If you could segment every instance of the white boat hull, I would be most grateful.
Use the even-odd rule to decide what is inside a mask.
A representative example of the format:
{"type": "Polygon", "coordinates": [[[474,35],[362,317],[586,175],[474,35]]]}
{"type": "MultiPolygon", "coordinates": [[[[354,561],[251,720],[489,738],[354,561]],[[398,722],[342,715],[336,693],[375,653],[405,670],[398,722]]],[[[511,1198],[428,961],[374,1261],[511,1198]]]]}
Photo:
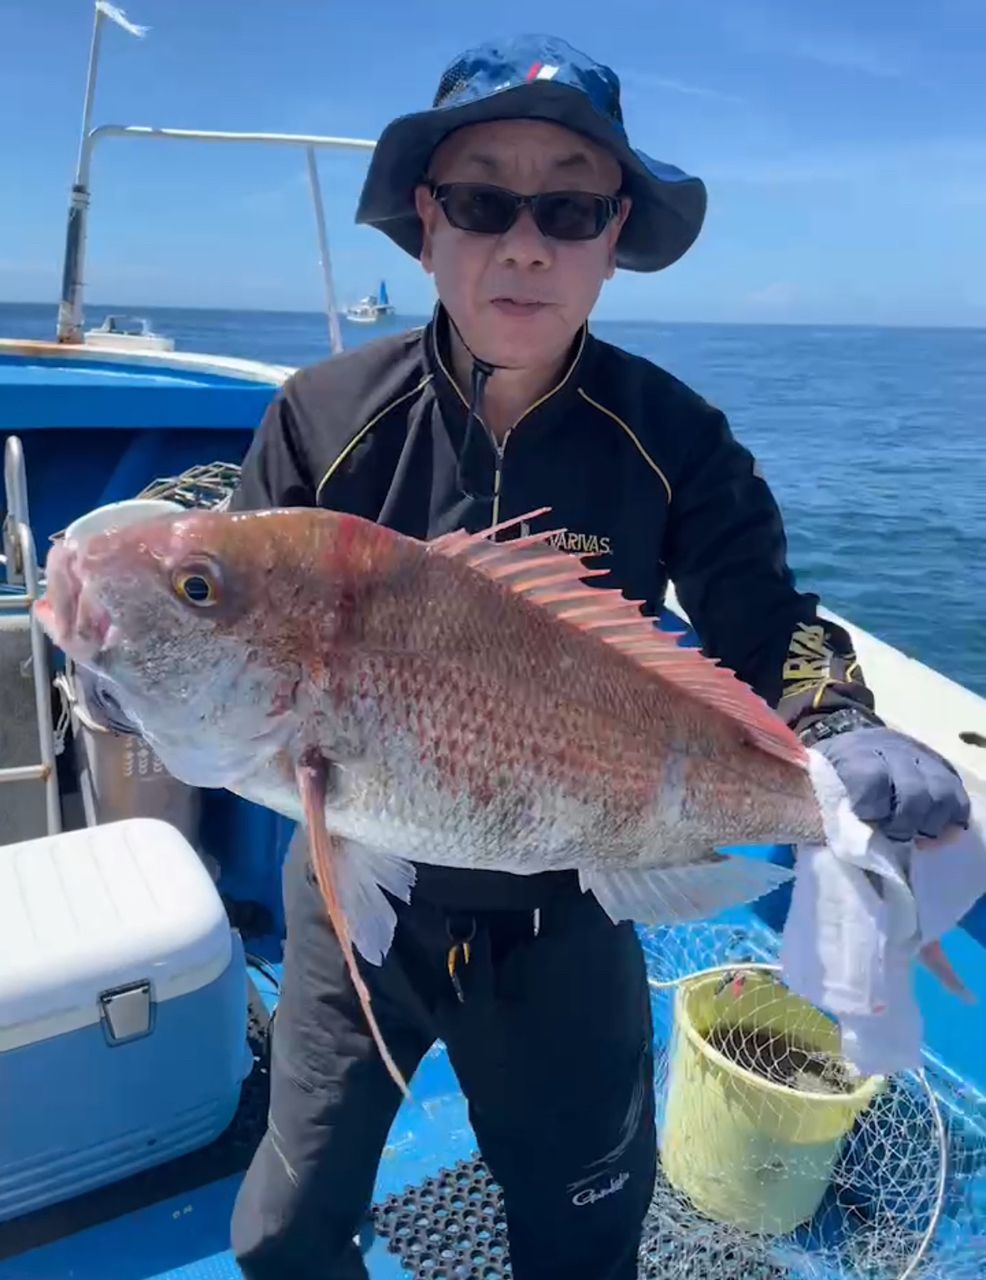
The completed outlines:
{"type": "Polygon", "coordinates": [[[84,346],[125,352],[134,351],[156,351],[169,352],[174,350],[175,345],[173,340],[156,334],[152,335],[113,333],[108,333],[97,330],[91,330],[84,333],[84,346]]]}

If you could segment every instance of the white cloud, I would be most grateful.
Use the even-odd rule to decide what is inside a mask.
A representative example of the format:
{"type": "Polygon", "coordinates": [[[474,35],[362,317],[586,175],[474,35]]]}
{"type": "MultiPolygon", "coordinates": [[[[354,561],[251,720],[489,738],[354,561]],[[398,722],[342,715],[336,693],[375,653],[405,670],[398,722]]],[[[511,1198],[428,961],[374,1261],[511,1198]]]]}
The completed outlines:
{"type": "Polygon", "coordinates": [[[883,52],[854,37],[834,32],[826,34],[779,36],[777,50],[833,69],[853,71],[875,78],[884,79],[899,79],[908,75],[908,69],[883,52]]]}
{"type": "Polygon", "coordinates": [[[912,78],[920,51],[914,47],[906,47],[898,36],[878,43],[843,26],[816,24],[809,27],[787,8],[758,5],[749,0],[742,4],[727,12],[725,22],[742,46],[755,51],[808,62],[834,70],[853,72],[875,79],[888,80],[912,78]]]}
{"type": "Polygon", "coordinates": [[[703,175],[710,181],[756,186],[784,186],[822,184],[839,184],[893,187],[924,193],[936,203],[980,204],[986,196],[986,138],[968,137],[868,143],[764,152],[718,162],[711,158],[703,167],[703,175]]]}
{"type": "Polygon", "coordinates": [[[742,98],[715,88],[658,75],[640,70],[630,69],[620,73],[620,79],[623,86],[635,92],[668,92],[680,95],[718,101],[735,105],[745,102],[742,98]]]}
{"type": "Polygon", "coordinates": [[[57,271],[53,262],[26,262],[22,259],[11,258],[7,259],[0,259],[0,272],[7,274],[40,274],[57,271]]]}
{"type": "Polygon", "coordinates": [[[800,291],[793,283],[786,281],[776,281],[762,288],[755,290],[746,297],[745,304],[754,312],[760,313],[787,314],[797,307],[802,300],[800,291]]]}
{"type": "MultiPolygon", "coordinates": [[[[287,205],[294,205],[299,199],[303,189],[307,189],[309,184],[307,169],[299,164],[299,170],[283,181],[247,193],[242,199],[242,209],[252,212],[259,212],[283,209],[287,205]]],[[[299,162],[302,157],[299,150],[299,162]]]]}

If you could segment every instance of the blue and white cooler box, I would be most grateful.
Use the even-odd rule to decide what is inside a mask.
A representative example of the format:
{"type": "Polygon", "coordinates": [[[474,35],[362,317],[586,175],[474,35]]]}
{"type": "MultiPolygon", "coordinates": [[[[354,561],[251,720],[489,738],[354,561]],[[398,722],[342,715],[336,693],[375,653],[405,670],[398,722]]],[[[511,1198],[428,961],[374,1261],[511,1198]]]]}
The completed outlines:
{"type": "Polygon", "coordinates": [[[174,827],[155,819],[137,818],[0,847],[0,1222],[112,1182],[205,1145],[222,1133],[232,1120],[253,1061],[247,1045],[247,978],[242,942],[231,926],[214,883],[192,847],[174,827]]]}

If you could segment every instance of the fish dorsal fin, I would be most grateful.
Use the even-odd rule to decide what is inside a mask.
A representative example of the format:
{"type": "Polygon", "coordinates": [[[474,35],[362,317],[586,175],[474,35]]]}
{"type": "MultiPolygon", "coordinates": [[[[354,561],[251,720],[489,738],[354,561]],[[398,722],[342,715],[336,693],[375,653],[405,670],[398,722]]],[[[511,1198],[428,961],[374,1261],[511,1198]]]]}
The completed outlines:
{"type": "Polygon", "coordinates": [[[613,647],[642,668],[725,715],[741,726],[750,742],[782,760],[806,767],[808,751],[790,728],[750,687],[729,670],[694,649],[678,645],[683,633],[662,632],[641,610],[641,602],[628,600],[619,589],[587,585],[585,579],[609,573],[608,569],[588,568],[583,558],[550,545],[564,531],[556,529],[524,535],[505,542],[492,541],[494,534],[524,525],[550,508],[543,508],[472,534],[457,529],[428,543],[428,552],[462,560],[489,579],[527,599],[555,617],[613,647]]]}

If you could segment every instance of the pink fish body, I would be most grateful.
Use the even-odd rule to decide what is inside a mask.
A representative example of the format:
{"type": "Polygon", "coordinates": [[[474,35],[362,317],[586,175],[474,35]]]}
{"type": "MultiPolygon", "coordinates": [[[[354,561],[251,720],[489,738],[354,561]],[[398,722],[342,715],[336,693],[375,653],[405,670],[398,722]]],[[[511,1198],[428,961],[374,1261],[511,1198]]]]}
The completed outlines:
{"type": "Polygon", "coordinates": [[[618,592],[587,584],[595,571],[548,544],[548,533],[504,541],[457,532],[426,544],[352,516],[309,508],[246,514],[194,512],[97,534],[84,544],[53,547],[39,616],[55,643],[111,683],[117,699],[172,773],[195,785],[222,786],[306,823],[323,856],[321,881],[335,919],[367,960],[379,963],[390,946],[395,913],[380,887],[407,901],[413,891],[414,861],[525,874],[571,868],[613,918],[665,923],[709,915],[761,895],[790,874],[761,860],[716,854],[722,846],[824,839],[803,745],[773,711],[736,677],[659,630],[618,592]]]}
{"type": "Polygon", "coordinates": [[[563,868],[597,870],[679,866],[704,859],[715,846],[821,838],[820,818],[805,767],[807,752],[786,725],[737,678],[660,631],[619,593],[584,584],[591,573],[579,559],[546,545],[546,536],[503,542],[457,533],[428,545],[354,517],[313,509],[244,514],[197,512],[96,536],[86,548],[54,547],[49,562],[49,600],[42,614],[54,639],[76,659],[118,682],[120,701],[188,781],[200,763],[207,785],[224,785],[300,817],[293,767],[304,748],[317,747],[345,776],[328,802],[331,831],[421,861],[524,873],[563,868]],[[215,597],[194,604],[180,592],[188,577],[201,577],[215,597]]]}

